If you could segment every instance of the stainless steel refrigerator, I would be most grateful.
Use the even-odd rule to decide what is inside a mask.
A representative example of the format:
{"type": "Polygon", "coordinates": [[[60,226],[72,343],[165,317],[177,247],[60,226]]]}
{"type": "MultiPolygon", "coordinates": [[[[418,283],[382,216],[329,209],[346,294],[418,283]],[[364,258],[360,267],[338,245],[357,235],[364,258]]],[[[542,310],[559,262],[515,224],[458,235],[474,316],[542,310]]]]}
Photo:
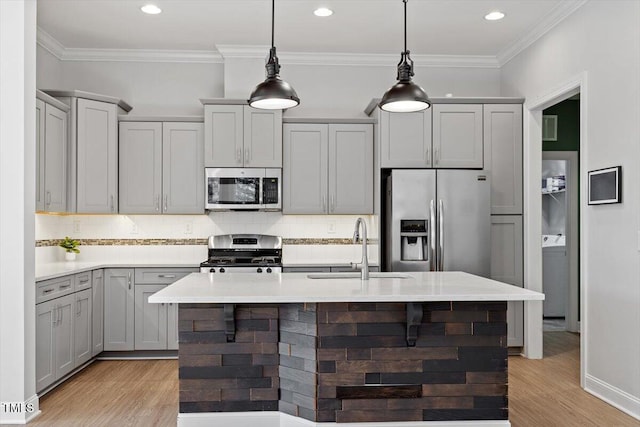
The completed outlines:
{"type": "Polygon", "coordinates": [[[476,170],[393,169],[387,178],[384,222],[385,268],[390,271],[462,271],[486,277],[490,276],[490,184],[488,171],[476,170]]]}

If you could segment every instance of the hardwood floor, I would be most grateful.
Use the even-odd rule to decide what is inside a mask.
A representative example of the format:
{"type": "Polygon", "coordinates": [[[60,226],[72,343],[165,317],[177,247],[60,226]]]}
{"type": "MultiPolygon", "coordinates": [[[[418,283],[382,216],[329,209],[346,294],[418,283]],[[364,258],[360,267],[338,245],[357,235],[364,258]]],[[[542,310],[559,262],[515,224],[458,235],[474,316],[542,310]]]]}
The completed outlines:
{"type": "MultiPolygon", "coordinates": [[[[150,361],[98,361],[40,400],[42,414],[30,425],[51,427],[88,426],[175,426],[178,409],[178,399],[177,360],[154,360],[150,361]]],[[[640,422],[585,392],[579,387],[579,336],[566,332],[544,332],[545,356],[544,360],[530,360],[515,356],[509,358],[509,406],[510,420],[513,427],[535,426],[554,427],[588,426],[607,427],[640,427],[640,422]]]]}

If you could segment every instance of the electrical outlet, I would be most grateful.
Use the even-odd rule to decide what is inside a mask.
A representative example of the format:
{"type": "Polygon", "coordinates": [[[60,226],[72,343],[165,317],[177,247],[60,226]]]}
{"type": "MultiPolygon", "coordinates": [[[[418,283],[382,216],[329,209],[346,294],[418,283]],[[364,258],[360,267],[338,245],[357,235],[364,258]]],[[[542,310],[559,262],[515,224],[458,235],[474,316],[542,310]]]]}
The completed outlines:
{"type": "Polygon", "coordinates": [[[73,223],[73,232],[76,233],[80,233],[81,231],[81,224],[80,220],[74,220],[73,223]]]}
{"type": "Polygon", "coordinates": [[[331,221],[328,223],[328,227],[327,230],[328,234],[335,234],[336,232],[336,223],[335,221],[331,221]]]}
{"type": "Polygon", "coordinates": [[[190,221],[189,221],[185,223],[184,232],[184,234],[192,234],[193,232],[193,223],[190,221]]]}

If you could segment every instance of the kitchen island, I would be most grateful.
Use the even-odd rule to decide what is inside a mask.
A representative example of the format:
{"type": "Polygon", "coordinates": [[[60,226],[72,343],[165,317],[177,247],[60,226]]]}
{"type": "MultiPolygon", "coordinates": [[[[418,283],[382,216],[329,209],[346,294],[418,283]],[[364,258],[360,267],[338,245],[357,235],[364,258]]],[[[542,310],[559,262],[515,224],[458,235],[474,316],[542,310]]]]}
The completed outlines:
{"type": "Polygon", "coordinates": [[[327,423],[410,422],[411,426],[428,425],[434,422],[450,421],[452,425],[479,424],[508,426],[506,316],[506,301],[517,300],[540,304],[543,294],[461,272],[412,273],[398,279],[396,273],[381,274],[366,281],[355,278],[330,278],[312,279],[302,273],[272,274],[191,274],[150,297],[150,303],[179,303],[180,427],[217,422],[221,425],[304,426],[327,423]]]}

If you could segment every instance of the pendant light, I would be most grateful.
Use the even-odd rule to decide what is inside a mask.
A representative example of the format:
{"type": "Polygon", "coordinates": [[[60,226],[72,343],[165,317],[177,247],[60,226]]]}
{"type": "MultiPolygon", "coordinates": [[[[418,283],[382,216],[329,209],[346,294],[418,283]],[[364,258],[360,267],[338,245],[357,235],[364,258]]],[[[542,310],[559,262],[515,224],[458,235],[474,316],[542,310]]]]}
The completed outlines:
{"type": "Polygon", "coordinates": [[[411,112],[420,111],[428,108],[432,105],[425,91],[418,85],[411,81],[411,77],[414,76],[413,67],[413,62],[410,57],[410,52],[407,48],[407,0],[403,0],[404,6],[404,50],[401,54],[401,59],[397,67],[397,83],[385,92],[378,106],[383,110],[391,112],[411,112]]]}
{"type": "Polygon", "coordinates": [[[286,82],[280,79],[279,75],[280,67],[276,52],[276,48],[274,44],[275,0],[272,0],[272,20],[271,47],[268,60],[266,66],[266,77],[265,81],[256,86],[251,95],[249,101],[250,106],[259,109],[286,109],[299,105],[300,101],[294,89],[286,82]]]}

